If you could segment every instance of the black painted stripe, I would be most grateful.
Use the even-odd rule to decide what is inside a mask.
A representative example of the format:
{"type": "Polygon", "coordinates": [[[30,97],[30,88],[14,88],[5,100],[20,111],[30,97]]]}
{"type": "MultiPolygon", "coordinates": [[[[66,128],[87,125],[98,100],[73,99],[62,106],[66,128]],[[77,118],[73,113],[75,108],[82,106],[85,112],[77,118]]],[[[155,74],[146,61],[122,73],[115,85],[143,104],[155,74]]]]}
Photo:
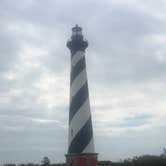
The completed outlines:
{"type": "Polygon", "coordinates": [[[72,51],[71,54],[71,58],[75,57],[73,56],[80,50],[74,50],[76,51],[72,51]]]}
{"type": "MultiPolygon", "coordinates": [[[[78,51],[74,53],[75,54],[71,54],[71,62],[75,57],[76,56],[80,56],[80,54],[81,53],[77,53],[77,52],[81,52],[81,51],[78,51]]],[[[82,51],[81,55],[82,53],[83,55],[86,54],[82,51]]]]}
{"type": "Polygon", "coordinates": [[[69,119],[69,123],[70,123],[72,119],[79,109],[84,103],[89,96],[88,90],[88,86],[87,81],[85,83],[79,90],[76,94],[71,100],[70,107],[69,119]]]}
{"type": "Polygon", "coordinates": [[[69,146],[68,153],[79,153],[83,152],[83,151],[89,143],[91,141],[93,134],[92,128],[92,124],[91,115],[90,117],[86,123],[83,127],[77,134],[69,146]]]}
{"type": "Polygon", "coordinates": [[[78,61],[80,62],[76,62],[78,63],[73,67],[72,67],[71,72],[71,76],[70,79],[71,77],[70,83],[71,85],[74,80],[78,75],[81,71],[83,71],[86,65],[85,63],[85,59],[83,56],[83,58],[78,61]]]}

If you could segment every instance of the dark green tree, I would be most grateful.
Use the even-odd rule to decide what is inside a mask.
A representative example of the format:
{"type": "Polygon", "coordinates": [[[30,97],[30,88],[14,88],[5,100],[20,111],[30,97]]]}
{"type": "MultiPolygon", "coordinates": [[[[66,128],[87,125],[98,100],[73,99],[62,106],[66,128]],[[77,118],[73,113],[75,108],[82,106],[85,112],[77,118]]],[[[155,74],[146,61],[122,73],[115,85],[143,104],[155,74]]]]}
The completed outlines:
{"type": "Polygon", "coordinates": [[[45,156],[44,158],[43,156],[42,162],[41,160],[42,166],[49,166],[50,164],[50,159],[49,158],[45,156]]]}
{"type": "Polygon", "coordinates": [[[166,159],[166,148],[163,148],[163,151],[160,156],[161,156],[161,157],[166,159]]]}

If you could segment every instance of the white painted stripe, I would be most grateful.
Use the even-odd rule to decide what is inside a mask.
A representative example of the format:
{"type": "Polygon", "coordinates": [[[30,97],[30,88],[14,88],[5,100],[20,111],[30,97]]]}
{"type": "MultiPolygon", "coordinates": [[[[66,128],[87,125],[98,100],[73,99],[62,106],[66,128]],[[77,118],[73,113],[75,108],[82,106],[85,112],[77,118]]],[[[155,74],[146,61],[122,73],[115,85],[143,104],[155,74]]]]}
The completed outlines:
{"type": "Polygon", "coordinates": [[[94,148],[94,144],[93,135],[89,143],[85,148],[82,153],[94,153],[95,152],[94,148]]]}
{"type": "Polygon", "coordinates": [[[86,69],[84,69],[75,79],[72,83],[70,90],[70,98],[71,100],[74,95],[75,97],[75,95],[79,90],[85,83],[87,79],[86,80],[87,76],[86,69]]]}
{"type": "Polygon", "coordinates": [[[85,102],[74,116],[71,121],[69,128],[69,146],[70,144],[75,137],[77,133],[78,133],[88,120],[91,115],[90,114],[90,107],[89,98],[87,98],[87,100],[85,102]]]}
{"type": "Polygon", "coordinates": [[[84,56],[84,52],[82,51],[77,51],[73,56],[71,62],[72,66],[75,66],[84,56]]]}

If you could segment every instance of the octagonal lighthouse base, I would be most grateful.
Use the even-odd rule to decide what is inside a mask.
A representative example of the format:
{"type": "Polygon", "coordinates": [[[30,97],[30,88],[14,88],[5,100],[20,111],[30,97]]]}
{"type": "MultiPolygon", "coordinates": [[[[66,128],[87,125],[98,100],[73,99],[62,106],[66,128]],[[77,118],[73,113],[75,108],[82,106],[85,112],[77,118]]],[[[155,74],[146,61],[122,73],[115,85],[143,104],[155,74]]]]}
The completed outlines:
{"type": "Polygon", "coordinates": [[[66,166],[97,166],[97,155],[99,154],[95,153],[83,153],[79,154],[67,154],[66,157],[66,166]]]}

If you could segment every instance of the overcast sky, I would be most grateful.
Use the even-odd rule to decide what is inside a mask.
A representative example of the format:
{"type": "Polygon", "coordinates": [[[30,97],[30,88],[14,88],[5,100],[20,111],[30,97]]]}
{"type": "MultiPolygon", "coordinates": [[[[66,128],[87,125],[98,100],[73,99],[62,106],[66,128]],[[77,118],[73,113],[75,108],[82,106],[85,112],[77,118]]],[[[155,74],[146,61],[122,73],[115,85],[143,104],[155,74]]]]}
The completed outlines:
{"type": "Polygon", "coordinates": [[[94,130],[96,151],[99,155],[99,160],[111,160],[115,161],[136,155],[149,154],[160,154],[163,147],[166,147],[166,0],[104,0],[100,1],[94,0],[72,0],[68,1],[62,0],[0,0],[0,163],[11,162],[40,162],[43,156],[47,156],[54,162],[65,162],[64,155],[67,151],[68,120],[69,100],[70,53],[65,44],[71,35],[71,29],[76,23],[82,27],[85,38],[89,41],[89,46],[86,52],[87,67],[93,125],[94,130]]]}

